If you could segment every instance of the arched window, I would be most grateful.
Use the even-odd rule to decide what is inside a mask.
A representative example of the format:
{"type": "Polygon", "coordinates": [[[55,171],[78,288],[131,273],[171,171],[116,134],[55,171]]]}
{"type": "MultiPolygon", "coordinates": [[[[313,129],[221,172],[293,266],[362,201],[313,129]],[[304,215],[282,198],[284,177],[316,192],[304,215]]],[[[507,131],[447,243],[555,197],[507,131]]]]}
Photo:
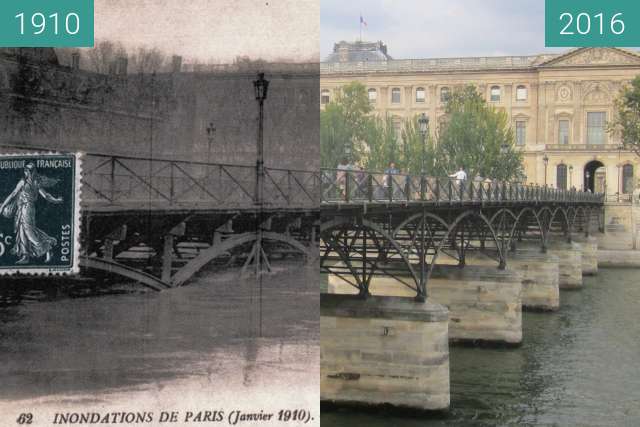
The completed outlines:
{"type": "Polygon", "coordinates": [[[522,85],[518,85],[516,89],[516,100],[519,101],[526,101],[527,99],[527,90],[526,86],[522,85]]]}
{"type": "Polygon", "coordinates": [[[493,102],[499,102],[501,98],[501,90],[499,86],[492,86],[490,90],[490,101],[493,102]]]}
{"type": "Polygon", "coordinates": [[[401,102],[401,93],[400,88],[393,88],[391,94],[391,103],[398,104],[401,102]]]}
{"type": "Polygon", "coordinates": [[[447,102],[449,100],[450,96],[450,91],[449,87],[442,87],[440,91],[440,101],[443,103],[447,102]]]}
{"type": "Polygon", "coordinates": [[[368,89],[368,96],[369,102],[374,103],[376,103],[377,99],[377,93],[376,89],[372,88],[368,89]]]}
{"type": "Polygon", "coordinates": [[[558,164],[556,170],[556,174],[557,178],[556,181],[556,186],[558,189],[565,190],[567,189],[567,166],[564,164],[558,164]]]}
{"type": "Polygon", "coordinates": [[[424,103],[426,98],[426,92],[424,88],[422,87],[420,87],[416,89],[415,97],[416,95],[415,102],[418,103],[424,103]]]}
{"type": "Polygon", "coordinates": [[[321,92],[321,104],[328,104],[330,101],[330,91],[326,89],[323,89],[321,92]]]}
{"type": "Polygon", "coordinates": [[[633,165],[629,164],[625,164],[622,169],[622,193],[629,194],[633,192],[633,180],[634,170],[633,165]]]}

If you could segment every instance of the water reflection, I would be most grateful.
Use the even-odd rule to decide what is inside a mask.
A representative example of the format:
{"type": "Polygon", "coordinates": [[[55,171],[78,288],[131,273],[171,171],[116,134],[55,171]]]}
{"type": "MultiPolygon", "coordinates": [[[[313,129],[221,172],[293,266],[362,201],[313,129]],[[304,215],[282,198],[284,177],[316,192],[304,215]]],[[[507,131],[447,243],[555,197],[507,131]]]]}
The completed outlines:
{"type": "Polygon", "coordinates": [[[418,426],[422,427],[458,425],[465,426],[640,426],[640,377],[637,373],[640,362],[640,336],[637,325],[638,314],[637,303],[640,299],[640,288],[637,284],[638,270],[601,270],[596,277],[585,278],[585,288],[579,291],[561,292],[561,310],[555,313],[523,313],[524,344],[516,349],[504,349],[451,347],[451,411],[446,417],[408,418],[385,414],[358,413],[345,410],[322,413],[322,426],[418,426]]]}
{"type": "Polygon", "coordinates": [[[236,273],[201,275],[192,285],[159,293],[132,293],[86,298],[69,298],[67,294],[35,303],[23,303],[0,309],[0,406],[14,402],[36,401],[56,405],[63,399],[77,405],[125,401],[143,396],[157,403],[160,393],[179,400],[181,393],[210,395],[213,387],[217,396],[235,390],[249,396],[283,390],[293,377],[307,388],[306,392],[314,402],[318,399],[317,388],[319,324],[318,296],[316,282],[318,271],[313,267],[278,265],[275,274],[263,277],[263,338],[249,338],[253,326],[249,315],[255,308],[252,298],[255,284],[252,279],[239,280],[236,273]]]}

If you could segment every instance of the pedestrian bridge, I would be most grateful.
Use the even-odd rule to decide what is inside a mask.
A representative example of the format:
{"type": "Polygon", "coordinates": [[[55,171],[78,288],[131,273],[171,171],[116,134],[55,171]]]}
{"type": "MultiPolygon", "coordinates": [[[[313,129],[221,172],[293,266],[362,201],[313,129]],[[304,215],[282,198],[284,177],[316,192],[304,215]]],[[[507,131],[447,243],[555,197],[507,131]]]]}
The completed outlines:
{"type": "Polygon", "coordinates": [[[597,272],[597,244],[590,234],[603,228],[604,195],[491,180],[456,180],[448,178],[327,169],[321,171],[320,263],[327,289],[321,296],[321,400],[337,403],[372,405],[392,405],[423,410],[441,410],[449,408],[449,343],[519,345],[522,341],[522,309],[551,311],[560,309],[560,289],[579,289],[583,284],[581,276],[597,272]]]}
{"type": "Polygon", "coordinates": [[[505,269],[510,253],[522,242],[535,243],[544,253],[553,238],[570,242],[578,236],[588,236],[592,231],[603,228],[604,195],[585,192],[567,191],[515,182],[506,182],[486,179],[459,181],[449,178],[328,169],[321,170],[321,268],[323,272],[339,277],[357,289],[361,296],[368,296],[371,279],[376,276],[394,277],[399,283],[414,290],[417,298],[423,300],[428,294],[428,281],[442,253],[455,259],[460,266],[465,266],[467,253],[479,251],[494,259],[498,268],[505,269]]]}
{"type": "MultiPolygon", "coordinates": [[[[131,279],[153,290],[161,290],[184,285],[195,275],[210,264],[239,265],[247,272],[249,265],[270,270],[270,260],[283,257],[299,257],[309,260],[317,260],[319,185],[319,172],[264,167],[263,179],[258,180],[258,168],[254,165],[238,165],[94,153],[82,154],[81,199],[81,242],[80,265],[84,269],[131,279]]],[[[1,151],[34,153],[51,151],[43,148],[1,145],[1,151]]]]}

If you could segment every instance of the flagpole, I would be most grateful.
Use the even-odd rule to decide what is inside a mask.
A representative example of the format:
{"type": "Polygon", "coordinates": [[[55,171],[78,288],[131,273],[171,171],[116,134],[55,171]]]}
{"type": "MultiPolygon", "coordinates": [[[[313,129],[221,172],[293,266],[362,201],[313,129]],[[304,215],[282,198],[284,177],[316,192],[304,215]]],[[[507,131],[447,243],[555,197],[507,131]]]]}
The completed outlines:
{"type": "Polygon", "coordinates": [[[360,13],[359,27],[360,31],[360,43],[362,43],[362,14],[360,13]]]}

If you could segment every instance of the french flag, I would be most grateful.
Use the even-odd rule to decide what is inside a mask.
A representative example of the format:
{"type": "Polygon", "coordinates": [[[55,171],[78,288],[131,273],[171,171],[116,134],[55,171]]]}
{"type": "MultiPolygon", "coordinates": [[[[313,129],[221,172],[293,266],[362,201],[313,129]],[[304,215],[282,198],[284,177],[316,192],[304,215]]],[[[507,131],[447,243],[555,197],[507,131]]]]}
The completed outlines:
{"type": "Polygon", "coordinates": [[[367,27],[367,23],[362,16],[361,14],[360,16],[360,24],[365,26],[366,27],[367,27]]]}

